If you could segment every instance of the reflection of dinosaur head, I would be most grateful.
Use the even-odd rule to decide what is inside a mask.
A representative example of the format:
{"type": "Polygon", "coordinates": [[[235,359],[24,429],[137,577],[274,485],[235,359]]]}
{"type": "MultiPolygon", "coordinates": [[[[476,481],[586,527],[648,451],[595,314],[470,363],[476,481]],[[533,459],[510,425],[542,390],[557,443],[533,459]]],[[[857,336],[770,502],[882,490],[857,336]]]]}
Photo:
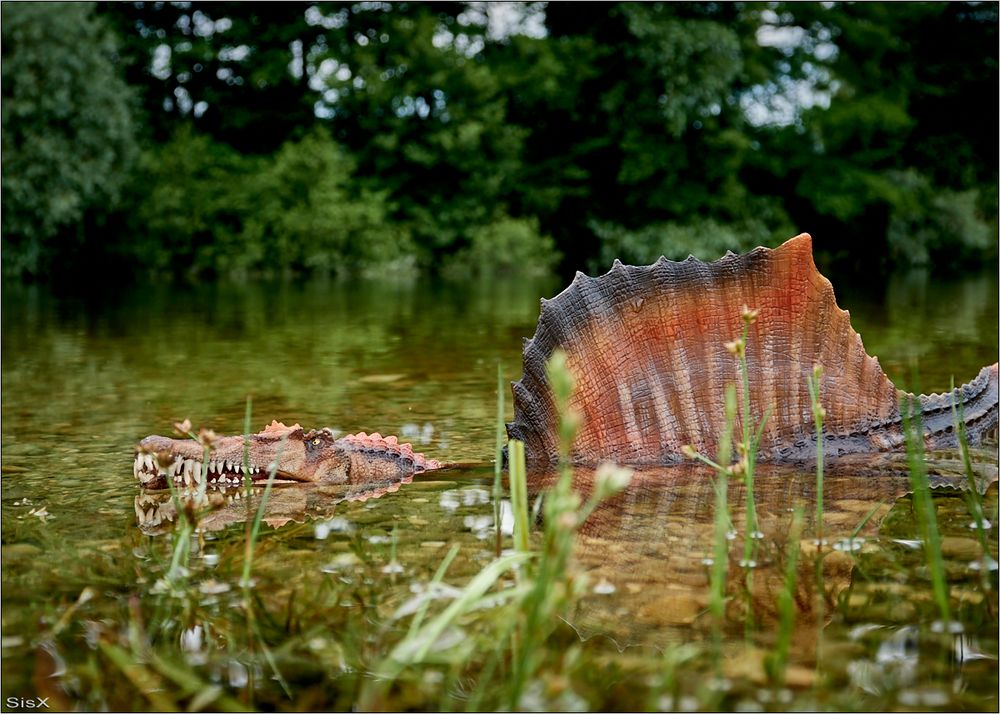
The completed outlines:
{"type": "MultiPolygon", "coordinates": [[[[169,532],[177,521],[177,503],[189,512],[198,514],[198,527],[204,531],[219,531],[231,525],[252,520],[259,509],[264,490],[259,488],[252,489],[249,493],[240,488],[218,489],[210,487],[202,493],[195,487],[178,489],[177,500],[167,491],[141,491],[135,498],[135,510],[138,528],[146,535],[159,535],[169,532]]],[[[398,479],[345,485],[298,485],[286,484],[275,486],[270,492],[263,515],[263,521],[274,529],[291,522],[301,523],[313,519],[331,518],[337,505],[345,501],[363,501],[397,491],[401,485],[412,482],[412,474],[398,479]]]]}
{"type": "Polygon", "coordinates": [[[409,444],[401,444],[393,437],[362,433],[336,438],[331,429],[305,430],[297,424],[288,426],[275,421],[260,432],[246,436],[215,437],[207,449],[195,440],[149,435],[138,444],[133,473],[145,488],[165,488],[168,478],[180,485],[199,483],[204,475],[208,483],[222,486],[239,485],[247,476],[254,481],[265,481],[273,468],[277,479],[301,482],[336,484],[384,480],[438,468],[439,463],[413,451],[409,444]]]}

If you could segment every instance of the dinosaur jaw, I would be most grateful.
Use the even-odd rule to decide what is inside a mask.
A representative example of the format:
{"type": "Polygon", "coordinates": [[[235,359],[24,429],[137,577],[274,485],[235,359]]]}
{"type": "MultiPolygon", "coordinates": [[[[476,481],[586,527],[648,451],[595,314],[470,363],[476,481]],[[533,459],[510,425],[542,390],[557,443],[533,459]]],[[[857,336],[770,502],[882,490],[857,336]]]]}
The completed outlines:
{"type": "MultiPolygon", "coordinates": [[[[162,451],[152,453],[139,451],[136,455],[133,467],[133,473],[143,487],[150,489],[165,489],[170,481],[176,486],[190,487],[205,483],[219,487],[236,486],[243,484],[248,474],[252,481],[265,481],[268,477],[268,468],[253,464],[246,468],[241,460],[234,460],[222,458],[209,460],[207,464],[200,458],[187,457],[179,453],[173,454],[162,451]]],[[[275,477],[284,480],[292,480],[289,474],[285,474],[278,470],[275,477]]]]}
{"type": "Polygon", "coordinates": [[[289,430],[291,438],[272,438],[270,434],[254,434],[245,439],[241,436],[217,437],[207,453],[202,445],[192,439],[176,439],[155,435],[144,438],[138,445],[133,466],[134,475],[142,486],[149,489],[164,489],[171,482],[177,486],[190,487],[204,483],[221,487],[242,485],[247,477],[256,482],[266,481],[272,468],[277,479],[294,481],[311,480],[302,468],[304,449],[301,439],[301,429],[289,430]]]}
{"type": "Polygon", "coordinates": [[[363,432],[338,439],[331,429],[314,429],[306,432],[298,424],[288,427],[276,421],[260,432],[245,436],[213,437],[208,449],[195,440],[153,436],[146,437],[138,445],[133,466],[134,475],[142,487],[149,489],[165,489],[170,483],[182,487],[201,485],[224,487],[241,485],[247,478],[254,482],[265,482],[272,470],[280,481],[334,484],[355,484],[388,482],[440,467],[438,462],[412,450],[412,445],[399,443],[395,437],[383,437],[377,433],[369,435],[363,432]]]}

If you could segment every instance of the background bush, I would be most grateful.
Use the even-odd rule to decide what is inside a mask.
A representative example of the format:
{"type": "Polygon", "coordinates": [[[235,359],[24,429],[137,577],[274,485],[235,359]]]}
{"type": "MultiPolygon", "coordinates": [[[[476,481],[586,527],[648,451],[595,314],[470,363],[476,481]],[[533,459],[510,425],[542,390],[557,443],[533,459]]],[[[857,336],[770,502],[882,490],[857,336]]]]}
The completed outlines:
{"type": "Polygon", "coordinates": [[[3,264],[6,275],[69,274],[112,268],[116,273],[217,276],[439,272],[477,275],[607,267],[615,257],[634,262],[693,254],[707,258],[811,232],[821,260],[876,268],[909,263],[953,268],[995,259],[997,252],[997,5],[981,3],[834,4],[620,3],[401,3],[319,4],[190,3],[8,4],[3,5],[3,264]]]}

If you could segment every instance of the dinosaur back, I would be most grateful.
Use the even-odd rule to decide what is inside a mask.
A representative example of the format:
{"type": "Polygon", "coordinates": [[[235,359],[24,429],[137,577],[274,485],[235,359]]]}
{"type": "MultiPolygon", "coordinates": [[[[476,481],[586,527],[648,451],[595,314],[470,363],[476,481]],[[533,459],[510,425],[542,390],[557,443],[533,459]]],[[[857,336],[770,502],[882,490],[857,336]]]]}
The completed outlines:
{"type": "Polygon", "coordinates": [[[809,234],[801,234],[775,249],[758,248],[744,255],[728,254],[715,262],[659,260],[651,266],[626,266],[616,261],[611,271],[595,279],[578,273],[570,286],[552,300],[543,300],[536,334],[524,344],[522,380],[514,384],[515,421],[508,426],[509,437],[524,440],[530,460],[553,461],[558,457],[557,416],[544,367],[553,350],[564,350],[577,387],[570,403],[583,417],[571,454],[576,462],[667,463],[681,459],[680,448],[686,444],[714,456],[724,422],[725,385],[735,383],[740,404],[743,396],[738,361],[724,346],[742,332],[741,306],[758,309],[758,319],[750,326],[746,347],[752,420],[756,425],[770,408],[771,413],[761,439],[761,456],[786,457],[804,451],[814,431],[807,380],[817,362],[824,367],[820,397],[827,412],[825,430],[843,441],[845,451],[872,450],[869,434],[885,424],[898,422],[898,392],[875,359],[866,354],[860,337],[851,327],[849,314],[837,306],[830,282],[816,271],[809,234]]]}

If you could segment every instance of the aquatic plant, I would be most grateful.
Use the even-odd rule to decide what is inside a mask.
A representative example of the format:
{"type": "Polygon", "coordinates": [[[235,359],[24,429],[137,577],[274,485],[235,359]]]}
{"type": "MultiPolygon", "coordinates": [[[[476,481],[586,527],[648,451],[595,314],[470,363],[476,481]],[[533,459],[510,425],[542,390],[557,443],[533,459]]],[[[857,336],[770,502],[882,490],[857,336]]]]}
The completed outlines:
{"type": "MultiPolygon", "coordinates": [[[[755,429],[750,403],[750,386],[746,355],[749,329],[758,317],[758,310],[744,305],[741,309],[742,331],[740,337],[725,344],[726,350],[736,357],[739,366],[742,406],[740,413],[741,441],[736,444],[738,460],[731,465],[730,443],[732,426],[728,421],[729,405],[727,401],[727,431],[721,436],[719,454],[726,457],[717,463],[699,453],[690,445],[681,448],[682,453],[711,467],[728,482],[729,477],[740,478],[745,488],[746,505],[743,559],[739,563],[746,571],[744,579],[746,602],[746,626],[748,636],[753,624],[753,608],[751,594],[753,586],[753,570],[756,566],[756,553],[757,543],[763,536],[758,527],[754,490],[754,480],[757,454],[761,436],[774,406],[768,406],[755,429]]],[[[717,509],[716,518],[722,518],[722,513],[717,509]]]]}
{"type": "MultiPolygon", "coordinates": [[[[488,657],[477,675],[466,706],[470,711],[502,705],[514,709],[520,708],[528,687],[550,654],[546,643],[559,623],[559,616],[581,593],[585,580],[573,571],[571,560],[576,530],[602,500],[626,487],[630,472],[606,465],[597,471],[593,493],[584,504],[572,486],[572,473],[567,460],[577,420],[568,407],[574,383],[565,366],[565,355],[555,354],[547,366],[549,378],[554,387],[558,412],[561,416],[561,452],[563,456],[556,484],[541,497],[542,532],[539,549],[532,548],[531,530],[536,517],[529,515],[527,472],[523,442],[513,439],[508,444],[510,502],[513,514],[513,553],[495,559],[479,571],[442,612],[428,620],[430,597],[416,609],[405,637],[394,646],[389,654],[372,668],[373,680],[362,687],[360,708],[382,708],[390,686],[414,666],[425,664],[436,642],[460,617],[472,611],[501,608],[506,615],[497,619],[488,657]],[[514,572],[515,586],[497,590],[500,579],[509,572],[514,572]],[[499,672],[503,673],[502,684],[496,681],[499,672]]],[[[441,586],[447,570],[459,550],[453,546],[427,586],[427,593],[441,586]]],[[[502,396],[498,396],[498,436],[503,417],[502,396]]]]}
{"type": "MultiPolygon", "coordinates": [[[[992,560],[989,549],[987,533],[991,526],[984,513],[983,500],[979,485],[973,470],[966,431],[962,403],[956,404],[953,396],[951,406],[957,439],[966,480],[967,488],[964,494],[968,510],[973,519],[971,526],[975,531],[981,548],[980,570],[984,578],[992,560]]],[[[951,392],[954,396],[954,377],[951,381],[951,392]]]]}
{"type": "Polygon", "coordinates": [[[709,609],[713,617],[714,660],[717,674],[721,665],[721,633],[725,615],[726,589],[729,555],[728,534],[732,525],[728,502],[728,492],[729,478],[734,469],[730,464],[732,459],[732,435],[737,411],[735,385],[727,384],[725,392],[725,426],[720,435],[716,462],[699,453],[690,445],[681,448],[684,455],[701,462],[712,468],[717,475],[713,483],[714,500],[713,521],[713,547],[709,573],[710,586],[709,609]]]}
{"type": "MultiPolygon", "coordinates": [[[[710,585],[709,608],[713,616],[713,645],[716,675],[720,675],[722,640],[722,626],[725,619],[725,598],[729,556],[728,534],[731,524],[728,502],[728,468],[717,468],[715,482],[713,486],[715,496],[713,526],[713,554],[710,572],[710,585]]],[[[736,400],[735,385],[728,384],[725,391],[725,427],[720,436],[717,457],[718,464],[730,464],[732,456],[732,434],[736,416],[736,400]]]]}
{"type": "Polygon", "coordinates": [[[502,488],[502,480],[505,428],[505,407],[502,363],[498,362],[497,367],[497,402],[495,432],[494,477],[492,493],[495,540],[495,556],[500,558],[502,547],[501,510],[502,488]]]}
{"type": "MultiPolygon", "coordinates": [[[[171,562],[165,578],[165,583],[168,587],[183,590],[183,580],[186,576],[190,553],[190,543],[201,519],[213,507],[206,495],[205,488],[207,481],[203,474],[195,494],[182,496],[172,478],[166,479],[175,511],[179,516],[178,526],[172,534],[173,540],[171,562]]],[[[175,433],[195,439],[203,448],[203,469],[207,469],[208,457],[215,435],[211,430],[201,429],[196,433],[192,432],[191,422],[186,419],[174,425],[175,433]]],[[[164,469],[169,468],[171,459],[166,454],[153,454],[155,459],[169,459],[158,464],[164,469]]],[[[185,480],[186,486],[190,482],[185,480]]]]}
{"type": "Polygon", "coordinates": [[[803,517],[802,506],[797,505],[792,518],[785,552],[786,564],[783,586],[779,593],[777,605],[779,621],[776,643],[773,650],[764,658],[765,668],[771,681],[780,687],[784,684],[788,655],[794,626],[796,605],[795,600],[799,546],[801,536],[803,517]]]}
{"type": "Polygon", "coordinates": [[[941,551],[941,540],[937,525],[935,505],[930,491],[923,445],[920,404],[913,398],[904,397],[901,401],[900,410],[905,436],[908,468],[915,514],[923,544],[923,549],[928,575],[930,579],[935,600],[943,627],[950,627],[952,622],[948,591],[944,570],[941,551]]]}
{"type": "Polygon", "coordinates": [[[825,604],[825,594],[823,570],[824,547],[826,543],[824,537],[823,481],[824,477],[824,436],[823,425],[826,412],[820,401],[823,366],[818,363],[813,366],[812,374],[807,377],[807,382],[814,422],[816,450],[815,534],[816,549],[814,572],[816,594],[815,599],[817,630],[817,658],[822,640],[822,627],[825,604]]]}
{"type": "MultiPolygon", "coordinates": [[[[580,592],[584,581],[571,573],[570,568],[575,532],[598,503],[628,485],[630,471],[612,468],[598,469],[594,490],[588,502],[581,507],[580,496],[573,490],[569,454],[581,417],[571,409],[570,401],[575,385],[567,366],[565,353],[556,350],[546,363],[546,374],[550,383],[559,420],[560,451],[559,474],[555,486],[544,495],[544,522],[542,546],[537,558],[528,564],[527,582],[531,583],[530,588],[519,604],[520,618],[512,649],[511,673],[508,706],[515,710],[520,707],[526,684],[539,665],[543,649],[542,645],[555,627],[557,617],[580,592]]],[[[515,530],[519,521],[528,527],[524,512],[526,505],[526,484],[519,484],[526,472],[523,444],[513,439],[510,445],[512,501],[515,483],[518,489],[518,502],[514,504],[515,530]]],[[[522,535],[519,548],[524,546],[522,535]]]]}
{"type": "MultiPolygon", "coordinates": [[[[449,606],[425,625],[423,623],[431,601],[427,598],[414,615],[407,633],[373,671],[373,680],[362,687],[359,705],[361,710],[379,709],[388,688],[407,668],[425,662],[432,648],[444,633],[460,616],[473,609],[483,607],[488,592],[506,572],[524,562],[530,557],[529,553],[520,552],[496,559],[476,574],[449,606]]],[[[427,589],[431,591],[442,582],[445,573],[459,551],[458,546],[453,546],[437,570],[427,589]]],[[[490,604],[495,606],[523,594],[522,589],[502,591],[491,596],[490,604]]]]}
{"type": "Polygon", "coordinates": [[[509,473],[510,501],[513,514],[513,532],[515,548],[520,552],[529,552],[529,536],[531,528],[531,522],[528,515],[525,455],[523,442],[516,440],[511,440],[508,446],[510,458],[509,473]]]}
{"type": "MultiPolygon", "coordinates": [[[[259,535],[261,524],[273,486],[276,477],[277,463],[281,457],[287,436],[283,436],[279,444],[276,460],[269,465],[267,478],[259,504],[253,519],[247,521],[250,526],[246,539],[246,545],[241,585],[246,588],[251,586],[251,573],[253,565],[254,552],[259,535]]],[[[251,501],[248,497],[247,503],[249,509],[251,501]]],[[[245,480],[251,480],[248,475],[245,480]]]]}
{"type": "Polygon", "coordinates": [[[815,525],[818,547],[822,550],[823,540],[823,489],[824,467],[824,440],[823,423],[826,412],[820,401],[821,381],[823,370],[822,365],[817,363],[813,368],[813,372],[807,379],[816,436],[816,490],[815,525]]]}

